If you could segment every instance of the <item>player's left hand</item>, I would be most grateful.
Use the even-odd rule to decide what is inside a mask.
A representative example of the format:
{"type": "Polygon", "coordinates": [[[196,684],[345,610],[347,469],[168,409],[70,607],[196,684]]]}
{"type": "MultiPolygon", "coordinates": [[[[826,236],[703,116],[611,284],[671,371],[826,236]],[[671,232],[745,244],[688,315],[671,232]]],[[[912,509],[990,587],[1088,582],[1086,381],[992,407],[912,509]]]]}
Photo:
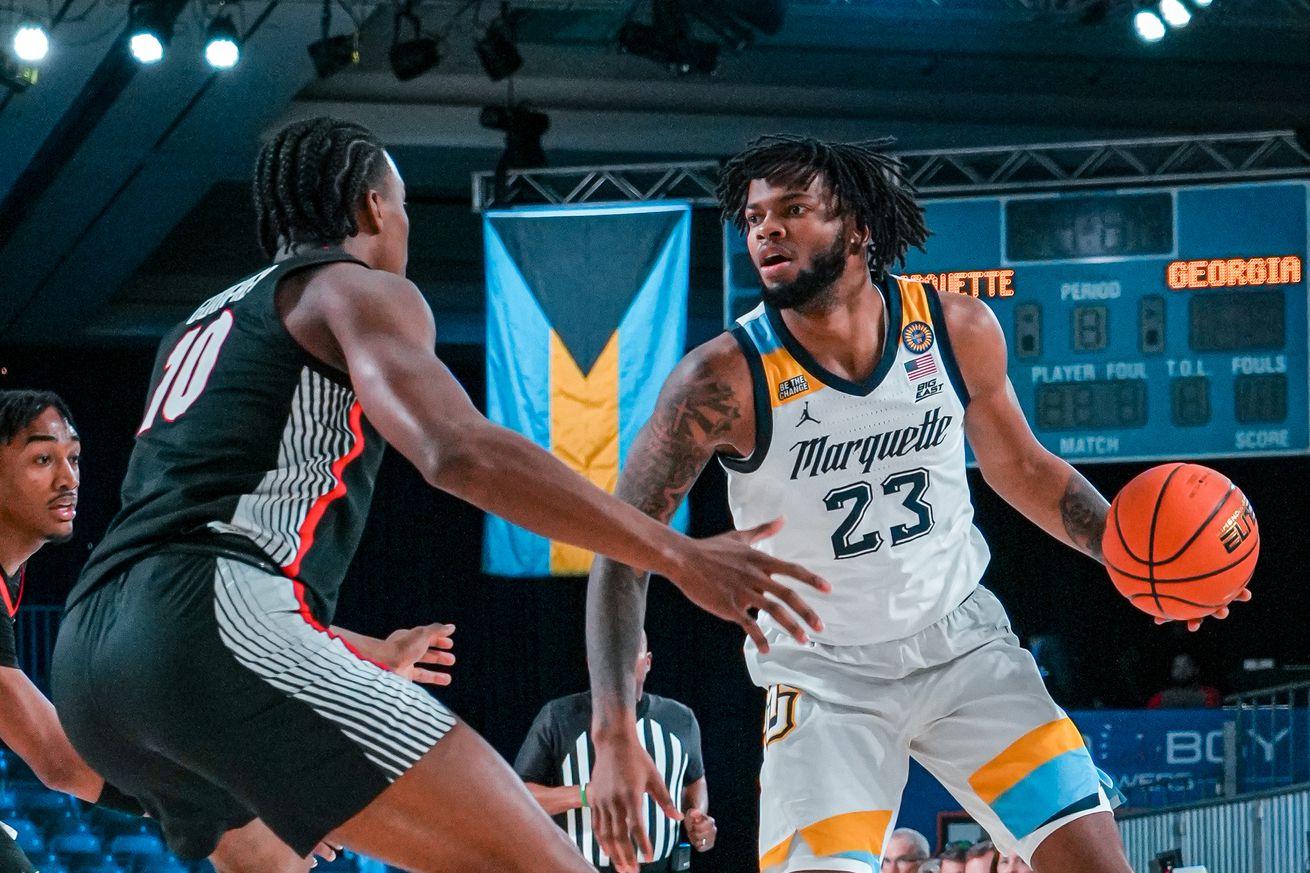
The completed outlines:
{"type": "Polygon", "coordinates": [[[643,796],[648,794],[666,815],[677,821],[684,817],[674,803],[655,763],[633,733],[632,737],[624,736],[607,739],[594,736],[596,755],[587,792],[593,831],[602,851],[609,856],[617,873],[638,873],[640,861],[653,858],[652,840],[646,829],[643,796]]]}
{"type": "Polygon", "coordinates": [[[686,810],[684,824],[690,845],[698,852],[704,852],[714,847],[717,834],[717,827],[714,818],[697,808],[686,810]]]}
{"type": "MultiPolygon", "coordinates": [[[[1227,604],[1214,611],[1209,617],[1219,620],[1227,618],[1230,610],[1227,604]]],[[[1250,600],[1252,595],[1249,589],[1244,588],[1229,602],[1245,602],[1250,600]]],[[[1187,627],[1189,631],[1194,632],[1200,628],[1204,618],[1187,620],[1187,627]]],[[[1174,620],[1157,617],[1153,620],[1156,625],[1164,625],[1174,620]]]]}
{"type": "Polygon", "coordinates": [[[383,662],[392,670],[403,677],[418,683],[443,686],[451,684],[451,674],[432,668],[437,667],[449,667],[455,663],[452,637],[456,625],[437,623],[419,627],[398,630],[389,635],[385,641],[388,654],[383,662]]]}

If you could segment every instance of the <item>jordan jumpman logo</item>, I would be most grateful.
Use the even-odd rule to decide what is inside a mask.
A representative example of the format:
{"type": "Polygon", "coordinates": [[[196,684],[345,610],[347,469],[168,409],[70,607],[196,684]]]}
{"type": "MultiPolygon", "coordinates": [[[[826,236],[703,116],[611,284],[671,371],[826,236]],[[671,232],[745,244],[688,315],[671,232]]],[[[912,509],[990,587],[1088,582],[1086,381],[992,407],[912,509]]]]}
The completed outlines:
{"type": "Polygon", "coordinates": [[[805,401],[801,417],[795,426],[798,427],[808,421],[818,424],[822,423],[811,415],[808,408],[808,401],[805,401]]]}

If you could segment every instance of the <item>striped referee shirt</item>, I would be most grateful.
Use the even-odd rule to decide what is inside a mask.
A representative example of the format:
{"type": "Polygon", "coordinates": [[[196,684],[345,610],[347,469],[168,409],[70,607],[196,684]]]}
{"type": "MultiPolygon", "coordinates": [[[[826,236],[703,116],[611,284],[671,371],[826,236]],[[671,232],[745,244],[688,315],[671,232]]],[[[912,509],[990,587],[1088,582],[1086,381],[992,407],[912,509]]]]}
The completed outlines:
{"type": "MultiPolygon", "coordinates": [[[[592,713],[591,694],[585,692],[552,700],[540,710],[515,760],[515,770],[523,780],[545,786],[582,785],[590,782],[594,748],[589,732],[592,713]]],[[[674,802],[680,803],[683,789],[704,776],[699,726],[691,710],[679,702],[647,693],[637,704],[637,729],[645,748],[654,761],[674,802]]],[[[610,867],[610,858],[600,850],[592,829],[590,808],[573,809],[554,817],[593,866],[610,867]]],[[[664,815],[649,797],[644,798],[646,825],[654,848],[653,867],[666,860],[678,845],[680,824],[664,815]]]]}

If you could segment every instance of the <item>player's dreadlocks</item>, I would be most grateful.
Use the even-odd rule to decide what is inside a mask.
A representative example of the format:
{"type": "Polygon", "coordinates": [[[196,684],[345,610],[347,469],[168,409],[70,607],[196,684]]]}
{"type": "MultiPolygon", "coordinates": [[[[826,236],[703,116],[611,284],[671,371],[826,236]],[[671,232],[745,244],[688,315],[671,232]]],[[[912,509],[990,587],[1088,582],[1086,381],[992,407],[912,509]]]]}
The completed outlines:
{"type": "Polygon", "coordinates": [[[716,192],[723,211],[723,220],[746,232],[744,212],[749,184],[754,179],[765,179],[772,184],[805,187],[821,174],[832,197],[836,214],[851,216],[856,226],[871,234],[868,254],[870,269],[877,275],[903,259],[910,245],[921,249],[930,232],[925,225],[923,209],[916,203],[914,186],[905,178],[903,162],[883,150],[895,141],[889,138],[853,143],[829,143],[810,138],[785,135],[768,135],[752,140],[747,149],[730,159],[724,166],[716,192]]]}
{"type": "Polygon", "coordinates": [[[356,233],[355,210],[368,188],[380,184],[386,165],[381,142],[370,130],[357,124],[326,117],[321,117],[288,124],[262,149],[256,163],[254,189],[258,238],[265,255],[272,258],[281,244],[308,242],[336,243],[356,233]]]}

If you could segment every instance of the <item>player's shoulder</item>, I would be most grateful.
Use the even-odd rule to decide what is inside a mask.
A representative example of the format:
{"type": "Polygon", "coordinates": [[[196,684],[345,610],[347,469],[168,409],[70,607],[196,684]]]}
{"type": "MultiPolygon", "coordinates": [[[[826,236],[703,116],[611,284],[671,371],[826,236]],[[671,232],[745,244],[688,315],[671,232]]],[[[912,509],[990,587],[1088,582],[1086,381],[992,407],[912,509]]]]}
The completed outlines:
{"type": "Polygon", "coordinates": [[[430,308],[416,285],[405,277],[351,261],[338,261],[316,268],[307,279],[299,302],[339,323],[364,324],[427,324],[432,317],[430,308]]]}
{"type": "Polygon", "coordinates": [[[958,350],[967,351],[980,344],[1003,343],[1003,333],[991,307],[981,300],[970,295],[938,291],[927,285],[924,292],[938,297],[943,318],[952,343],[958,350]]]}
{"type": "Polygon", "coordinates": [[[357,261],[338,261],[323,265],[314,271],[306,283],[306,290],[345,301],[392,299],[400,302],[416,298],[423,299],[416,285],[406,278],[390,272],[371,268],[357,261]]]}
{"type": "Polygon", "coordinates": [[[717,396],[725,391],[748,398],[751,390],[750,372],[744,352],[739,344],[730,333],[725,332],[692,349],[677,364],[666,382],[666,391],[678,395],[693,392],[700,393],[710,389],[717,396]]]}

